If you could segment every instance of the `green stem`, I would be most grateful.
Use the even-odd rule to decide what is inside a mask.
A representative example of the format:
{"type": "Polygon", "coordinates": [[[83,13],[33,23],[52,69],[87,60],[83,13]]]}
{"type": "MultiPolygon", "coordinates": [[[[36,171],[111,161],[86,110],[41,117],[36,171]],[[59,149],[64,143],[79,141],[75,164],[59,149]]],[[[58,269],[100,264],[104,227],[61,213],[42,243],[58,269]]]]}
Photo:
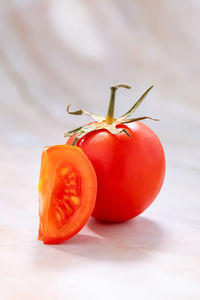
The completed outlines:
{"type": "Polygon", "coordinates": [[[108,124],[112,124],[114,120],[114,115],[115,101],[115,97],[117,89],[121,87],[129,89],[132,88],[128,85],[124,84],[120,84],[110,87],[111,92],[110,96],[110,100],[108,109],[106,117],[106,123],[108,124]]]}
{"type": "Polygon", "coordinates": [[[115,101],[115,97],[117,88],[113,87],[109,88],[111,89],[110,100],[108,109],[106,117],[106,123],[108,124],[112,124],[114,119],[114,113],[115,101]]]}

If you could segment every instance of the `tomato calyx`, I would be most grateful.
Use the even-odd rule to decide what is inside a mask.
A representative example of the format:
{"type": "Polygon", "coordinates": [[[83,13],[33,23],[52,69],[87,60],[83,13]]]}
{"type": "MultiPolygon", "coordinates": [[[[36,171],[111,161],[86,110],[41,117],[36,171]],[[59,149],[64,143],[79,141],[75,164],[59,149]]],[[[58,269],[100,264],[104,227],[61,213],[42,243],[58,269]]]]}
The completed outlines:
{"type": "Polygon", "coordinates": [[[131,86],[124,84],[118,84],[109,88],[111,91],[110,95],[110,99],[107,113],[106,118],[102,116],[95,113],[88,112],[81,109],[73,112],[69,110],[70,105],[67,106],[67,113],[74,115],[80,115],[84,114],[88,115],[93,118],[95,122],[91,124],[79,127],[64,134],[64,137],[70,137],[76,134],[75,138],[72,145],[76,145],[79,140],[88,133],[96,130],[105,129],[111,133],[116,135],[122,132],[126,133],[128,137],[132,138],[131,137],[126,129],[122,128],[117,128],[117,125],[121,124],[125,124],[146,119],[150,119],[156,121],[160,121],[157,119],[146,116],[135,118],[129,118],[135,111],[143,101],[147,95],[154,86],[149,87],[143,94],[130,109],[130,110],[118,118],[114,118],[115,98],[117,89],[122,88],[131,89],[131,86]]]}

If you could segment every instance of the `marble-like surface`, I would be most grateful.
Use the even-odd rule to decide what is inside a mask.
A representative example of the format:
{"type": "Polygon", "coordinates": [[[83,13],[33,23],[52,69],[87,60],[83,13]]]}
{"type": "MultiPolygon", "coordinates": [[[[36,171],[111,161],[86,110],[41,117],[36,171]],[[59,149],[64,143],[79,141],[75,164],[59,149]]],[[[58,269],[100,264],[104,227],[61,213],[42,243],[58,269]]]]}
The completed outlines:
{"type": "Polygon", "coordinates": [[[198,1],[159,1],[155,0],[145,1],[104,1],[24,0],[2,0],[0,11],[0,176],[0,300],[45,299],[68,299],[72,300],[87,299],[128,299],[200,300],[200,198],[199,194],[200,174],[200,102],[199,97],[200,65],[199,61],[200,41],[198,30],[200,23],[200,5],[198,1]],[[140,216],[129,222],[118,224],[104,224],[91,219],[78,235],[61,245],[45,245],[37,241],[38,217],[37,187],[42,146],[64,143],[63,132],[91,119],[83,117],[67,117],[65,110],[68,103],[72,103],[73,109],[82,108],[101,113],[105,113],[109,94],[109,86],[117,82],[126,82],[134,86],[132,91],[119,91],[116,112],[125,111],[152,82],[156,86],[136,115],[159,117],[160,123],[145,122],[159,135],[165,150],[167,163],[166,178],[161,192],[150,208],[140,216]]]}

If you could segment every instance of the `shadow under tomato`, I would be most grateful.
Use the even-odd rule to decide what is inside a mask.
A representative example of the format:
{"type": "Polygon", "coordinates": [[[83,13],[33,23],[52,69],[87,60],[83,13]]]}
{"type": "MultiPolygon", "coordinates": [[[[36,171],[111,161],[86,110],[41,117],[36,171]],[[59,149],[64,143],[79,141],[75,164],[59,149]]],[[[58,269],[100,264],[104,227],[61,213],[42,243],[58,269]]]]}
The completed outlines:
{"type": "Polygon", "coordinates": [[[150,255],[161,247],[163,232],[158,224],[144,217],[138,217],[137,219],[122,223],[104,223],[91,218],[87,225],[97,236],[83,234],[81,233],[62,244],[53,246],[57,249],[62,250],[77,256],[85,257],[92,260],[113,261],[123,262],[127,261],[138,261],[145,258],[148,259],[150,255]]]}
{"type": "Polygon", "coordinates": [[[150,251],[156,249],[160,247],[162,242],[163,230],[157,223],[147,218],[143,217],[138,217],[136,218],[125,222],[117,223],[108,223],[104,222],[91,218],[88,223],[88,227],[94,232],[100,236],[109,240],[117,244],[122,244],[125,246],[142,248],[150,251]]]}
{"type": "Polygon", "coordinates": [[[162,248],[163,244],[163,229],[156,223],[144,217],[138,217],[133,220],[121,223],[106,223],[98,221],[92,218],[88,222],[87,227],[94,233],[88,234],[84,234],[84,230],[72,238],[61,244],[57,245],[45,245],[41,244],[37,246],[39,255],[37,257],[39,265],[51,269],[64,269],[72,267],[74,268],[80,266],[80,263],[87,262],[81,258],[97,261],[117,261],[117,263],[124,263],[132,261],[136,263],[142,260],[147,260],[157,253],[158,250],[162,248]]]}

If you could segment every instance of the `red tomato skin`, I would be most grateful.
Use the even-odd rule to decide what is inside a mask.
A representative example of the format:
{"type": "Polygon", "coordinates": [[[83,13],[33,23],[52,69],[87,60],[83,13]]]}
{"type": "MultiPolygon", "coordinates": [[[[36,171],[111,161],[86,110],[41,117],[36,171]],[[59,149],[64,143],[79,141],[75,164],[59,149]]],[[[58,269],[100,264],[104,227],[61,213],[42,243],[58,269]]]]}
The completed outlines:
{"type": "MultiPolygon", "coordinates": [[[[100,220],[110,222],[119,222],[131,219],[142,213],[153,201],[158,194],[162,186],[165,174],[165,157],[163,148],[159,139],[155,133],[150,128],[144,124],[139,122],[133,122],[130,126],[124,125],[118,125],[118,128],[125,128],[132,137],[131,139],[124,133],[115,136],[106,130],[101,130],[90,133],[77,142],[77,146],[81,147],[92,163],[96,172],[98,185],[97,192],[97,197],[95,207],[93,211],[92,216],[100,220]]],[[[68,145],[73,142],[74,136],[67,141],[68,145]]]]}

